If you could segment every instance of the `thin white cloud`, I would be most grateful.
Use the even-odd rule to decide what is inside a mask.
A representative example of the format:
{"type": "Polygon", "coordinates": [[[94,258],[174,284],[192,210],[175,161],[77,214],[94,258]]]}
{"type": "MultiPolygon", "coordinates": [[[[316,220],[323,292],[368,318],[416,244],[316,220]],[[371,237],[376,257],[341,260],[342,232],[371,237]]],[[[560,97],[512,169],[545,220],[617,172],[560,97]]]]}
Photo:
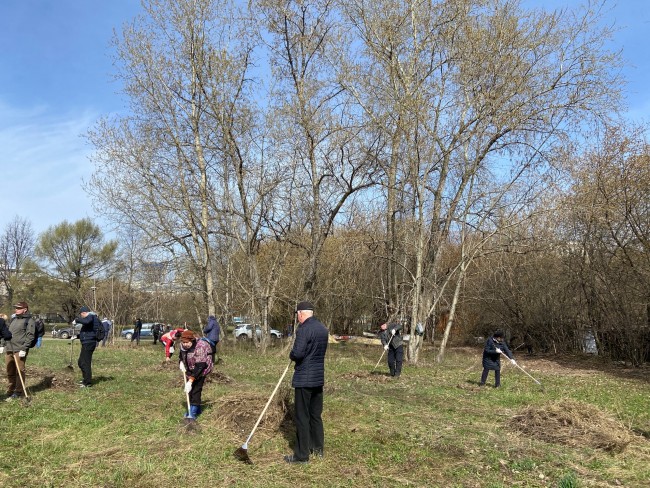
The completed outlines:
{"type": "Polygon", "coordinates": [[[48,107],[40,106],[20,109],[0,101],[0,171],[3,177],[5,190],[0,195],[0,231],[16,214],[31,222],[37,233],[64,220],[73,221],[86,217],[93,217],[92,205],[81,186],[92,175],[92,166],[88,158],[90,150],[83,136],[96,120],[97,114],[89,112],[73,113],[53,113],[48,107]]]}

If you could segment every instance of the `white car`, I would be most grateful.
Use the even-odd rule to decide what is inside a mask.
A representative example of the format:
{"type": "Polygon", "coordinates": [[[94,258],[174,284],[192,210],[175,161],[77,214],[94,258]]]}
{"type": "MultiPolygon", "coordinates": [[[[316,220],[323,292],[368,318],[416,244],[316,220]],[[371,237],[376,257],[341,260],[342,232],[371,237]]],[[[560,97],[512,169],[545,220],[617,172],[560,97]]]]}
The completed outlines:
{"type": "MultiPolygon", "coordinates": [[[[252,334],[253,324],[240,324],[234,329],[233,333],[235,338],[239,340],[252,340],[252,334]]],[[[272,339],[278,339],[282,338],[282,333],[275,329],[270,329],[270,335],[272,339]]],[[[260,339],[261,337],[261,328],[258,324],[255,327],[257,338],[260,339]]]]}

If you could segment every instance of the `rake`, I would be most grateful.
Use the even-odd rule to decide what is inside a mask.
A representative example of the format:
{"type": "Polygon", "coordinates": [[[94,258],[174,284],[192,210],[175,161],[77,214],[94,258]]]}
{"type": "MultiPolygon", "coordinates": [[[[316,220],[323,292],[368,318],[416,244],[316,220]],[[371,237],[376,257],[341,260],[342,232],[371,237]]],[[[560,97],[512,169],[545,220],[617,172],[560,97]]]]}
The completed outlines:
{"type": "MultiPolygon", "coordinates": [[[[541,387],[543,388],[543,385],[536,379],[531,375],[523,368],[517,363],[513,363],[517,368],[529,377],[537,384],[541,387]]],[[[505,355],[504,356],[510,360],[510,358],[508,358],[501,350],[501,354],[505,355]]]]}
{"type": "Polygon", "coordinates": [[[22,373],[20,368],[20,364],[17,358],[17,357],[16,353],[13,353],[14,358],[14,362],[18,373],[25,397],[26,402],[30,402],[31,398],[29,397],[28,393],[22,373]]]}
{"type": "MultiPolygon", "coordinates": [[[[371,372],[372,374],[373,373],[380,363],[383,357],[386,350],[387,349],[384,349],[378,361],[371,372]]],[[[393,337],[396,335],[394,333],[390,338],[387,344],[389,347],[393,337]]]]}
{"type": "Polygon", "coordinates": [[[239,460],[247,464],[253,464],[253,463],[248,454],[248,444],[261,421],[269,406],[285,376],[291,364],[291,360],[287,365],[281,377],[280,378],[266,404],[244,444],[234,452],[234,456],[239,460]]]}

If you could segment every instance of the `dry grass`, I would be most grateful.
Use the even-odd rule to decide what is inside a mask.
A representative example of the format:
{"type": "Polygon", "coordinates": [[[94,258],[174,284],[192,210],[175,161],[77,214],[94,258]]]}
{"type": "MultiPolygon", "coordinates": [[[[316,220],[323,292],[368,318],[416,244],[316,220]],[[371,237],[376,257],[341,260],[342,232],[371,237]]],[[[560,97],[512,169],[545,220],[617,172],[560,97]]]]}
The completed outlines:
{"type": "Polygon", "coordinates": [[[569,399],[565,399],[538,406],[530,406],[510,419],[509,424],[511,428],[531,437],[548,442],[556,443],[578,448],[588,447],[616,453],[623,452],[633,439],[633,433],[619,421],[594,406],[569,399]]]}

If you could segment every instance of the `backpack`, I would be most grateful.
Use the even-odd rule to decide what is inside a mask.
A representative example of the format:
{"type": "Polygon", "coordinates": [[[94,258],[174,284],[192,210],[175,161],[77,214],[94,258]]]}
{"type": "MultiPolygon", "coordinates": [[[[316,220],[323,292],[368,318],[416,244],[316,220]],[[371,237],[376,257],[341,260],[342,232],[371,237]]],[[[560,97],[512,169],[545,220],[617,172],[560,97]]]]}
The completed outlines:
{"type": "Polygon", "coordinates": [[[102,341],[105,337],[105,330],[102,322],[96,316],[93,320],[94,327],[94,331],[96,336],[96,340],[97,342],[102,341]]]}
{"type": "MultiPolygon", "coordinates": [[[[28,346],[30,348],[35,348],[36,344],[39,337],[43,337],[45,333],[45,329],[43,320],[38,317],[35,321],[35,328],[34,337],[31,342],[28,346]]],[[[29,321],[28,318],[25,322],[25,327],[26,329],[29,321]]]]}

